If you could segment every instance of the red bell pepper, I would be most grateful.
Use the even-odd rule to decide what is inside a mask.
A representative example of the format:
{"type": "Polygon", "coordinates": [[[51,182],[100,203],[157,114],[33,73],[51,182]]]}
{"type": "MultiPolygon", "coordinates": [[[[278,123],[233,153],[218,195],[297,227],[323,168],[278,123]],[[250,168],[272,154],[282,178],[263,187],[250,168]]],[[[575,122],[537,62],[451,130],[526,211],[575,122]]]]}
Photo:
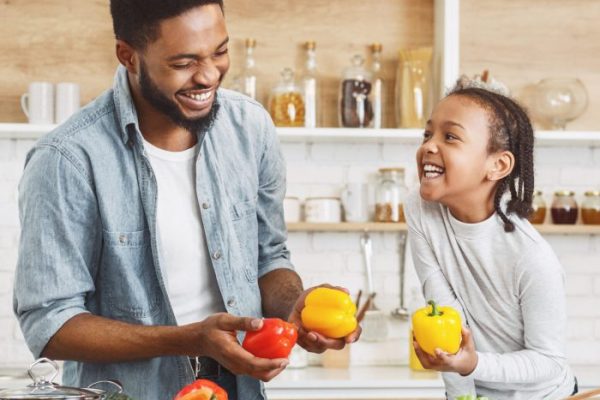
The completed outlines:
{"type": "Polygon", "coordinates": [[[212,381],[204,379],[198,379],[180,390],[175,397],[174,400],[227,400],[228,398],[226,391],[212,381]]]}
{"type": "Polygon", "coordinates": [[[258,331],[251,331],[247,332],[244,340],[241,346],[256,357],[271,359],[280,358],[287,358],[296,343],[298,334],[296,326],[277,318],[267,318],[263,320],[263,327],[258,331]]]}

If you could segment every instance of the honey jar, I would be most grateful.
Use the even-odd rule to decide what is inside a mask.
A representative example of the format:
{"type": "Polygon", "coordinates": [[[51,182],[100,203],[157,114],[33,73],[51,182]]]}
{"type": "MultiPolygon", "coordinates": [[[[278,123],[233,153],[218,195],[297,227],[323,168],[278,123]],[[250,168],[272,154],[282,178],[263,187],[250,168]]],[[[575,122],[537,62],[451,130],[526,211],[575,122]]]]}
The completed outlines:
{"type": "Polygon", "coordinates": [[[531,214],[528,218],[531,224],[540,224],[544,223],[546,214],[546,204],[543,198],[543,192],[537,189],[534,193],[532,204],[532,210],[533,210],[531,214]]]}
{"type": "Polygon", "coordinates": [[[596,225],[600,225],[600,191],[585,191],[585,197],[582,203],[582,220],[584,224],[596,225]]]}
{"type": "Polygon", "coordinates": [[[551,212],[552,222],[555,224],[575,224],[578,216],[578,206],[574,197],[575,193],[569,190],[561,190],[555,192],[553,201],[551,207],[551,212]]]}

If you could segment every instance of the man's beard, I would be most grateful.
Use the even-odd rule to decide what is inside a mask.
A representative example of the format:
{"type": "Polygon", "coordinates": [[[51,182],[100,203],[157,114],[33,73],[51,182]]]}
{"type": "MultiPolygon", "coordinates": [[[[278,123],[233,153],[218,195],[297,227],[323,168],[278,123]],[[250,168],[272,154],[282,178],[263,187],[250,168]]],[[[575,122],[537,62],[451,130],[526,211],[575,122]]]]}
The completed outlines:
{"type": "Polygon", "coordinates": [[[191,133],[195,133],[207,131],[212,125],[216,118],[219,108],[217,95],[217,91],[214,92],[214,100],[211,108],[209,112],[206,116],[197,118],[187,118],[180,110],[176,103],[163,94],[149,76],[145,63],[142,61],[140,64],[140,86],[143,97],[156,109],[169,117],[177,125],[187,130],[191,133]]]}

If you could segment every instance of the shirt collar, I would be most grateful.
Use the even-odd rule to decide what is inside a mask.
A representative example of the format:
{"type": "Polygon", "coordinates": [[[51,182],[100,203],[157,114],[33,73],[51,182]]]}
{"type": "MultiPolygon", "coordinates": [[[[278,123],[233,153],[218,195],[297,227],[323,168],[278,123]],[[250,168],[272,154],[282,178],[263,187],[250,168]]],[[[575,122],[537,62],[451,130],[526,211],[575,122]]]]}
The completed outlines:
{"type": "Polygon", "coordinates": [[[129,84],[127,70],[123,65],[119,65],[115,74],[113,86],[113,95],[119,125],[123,142],[126,143],[135,136],[135,132],[139,130],[138,123],[138,118],[129,84]]]}

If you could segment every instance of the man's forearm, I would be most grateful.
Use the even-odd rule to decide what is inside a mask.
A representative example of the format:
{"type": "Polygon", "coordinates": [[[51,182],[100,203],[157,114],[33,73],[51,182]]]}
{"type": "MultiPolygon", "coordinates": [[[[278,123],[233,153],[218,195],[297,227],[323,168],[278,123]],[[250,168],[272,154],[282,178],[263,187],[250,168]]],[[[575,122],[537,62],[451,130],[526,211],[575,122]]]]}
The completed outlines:
{"type": "Polygon", "coordinates": [[[302,282],[297,273],[292,270],[286,268],[282,268],[271,271],[259,279],[259,284],[262,301],[262,309],[265,317],[275,317],[287,320],[295,303],[303,290],[302,282]]]}
{"type": "Polygon", "coordinates": [[[67,321],[50,340],[44,350],[42,355],[53,359],[72,360],[87,362],[120,362],[137,360],[169,355],[181,355],[186,354],[191,350],[185,348],[185,343],[193,343],[193,337],[198,329],[194,329],[193,325],[179,327],[173,326],[152,326],[136,325],[87,314],[80,314],[67,321]]]}

